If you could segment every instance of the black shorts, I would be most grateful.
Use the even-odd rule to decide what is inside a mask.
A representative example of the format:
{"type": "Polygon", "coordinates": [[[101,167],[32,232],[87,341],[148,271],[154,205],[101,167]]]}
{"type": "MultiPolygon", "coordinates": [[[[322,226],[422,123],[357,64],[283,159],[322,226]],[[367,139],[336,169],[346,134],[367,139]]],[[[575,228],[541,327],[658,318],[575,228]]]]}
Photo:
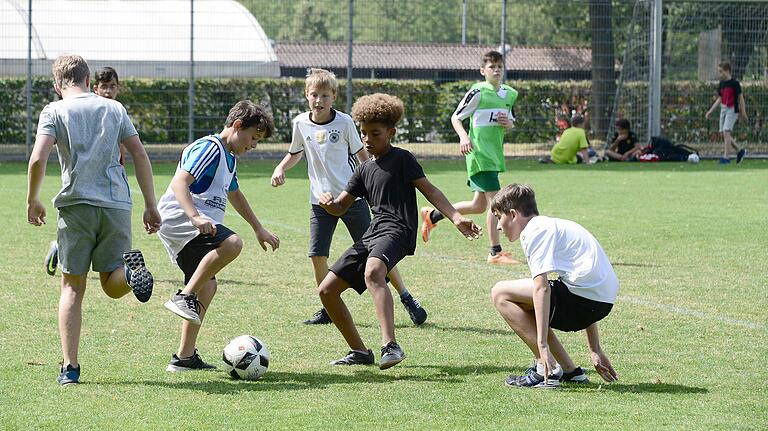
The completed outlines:
{"type": "Polygon", "coordinates": [[[202,259],[211,251],[219,247],[221,243],[230,236],[235,235],[235,232],[220,224],[216,224],[216,235],[199,235],[185,245],[185,246],[179,253],[176,262],[183,272],[185,277],[184,284],[186,285],[189,281],[199,265],[202,259]]]}
{"type": "Polygon", "coordinates": [[[550,290],[550,327],[556,329],[563,331],[570,332],[582,330],[607,316],[611,311],[613,304],[591,300],[572,293],[561,280],[549,280],[550,290]]]}
{"type": "Polygon", "coordinates": [[[406,249],[401,246],[398,239],[391,237],[382,237],[374,240],[366,246],[362,240],[357,242],[344,252],[340,258],[334,264],[329,270],[345,281],[356,291],[360,294],[366,292],[365,273],[366,264],[369,257],[375,257],[381,260],[385,263],[388,272],[401,260],[407,255],[406,249]]]}

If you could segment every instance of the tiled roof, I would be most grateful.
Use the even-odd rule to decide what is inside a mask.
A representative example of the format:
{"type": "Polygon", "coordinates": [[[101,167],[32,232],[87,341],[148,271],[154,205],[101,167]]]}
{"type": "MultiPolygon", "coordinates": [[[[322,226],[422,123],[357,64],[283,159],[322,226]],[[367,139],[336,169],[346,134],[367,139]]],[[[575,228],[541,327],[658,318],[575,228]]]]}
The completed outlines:
{"type": "MultiPolygon", "coordinates": [[[[353,47],[353,67],[358,68],[388,69],[457,70],[477,70],[480,66],[479,61],[483,54],[490,50],[498,50],[499,46],[480,45],[380,43],[355,43],[353,47]]],[[[591,49],[580,47],[544,47],[512,46],[506,54],[506,69],[513,71],[586,71],[591,69],[591,49]]],[[[297,68],[306,67],[345,68],[347,64],[347,43],[279,42],[274,45],[280,67],[297,68]]]]}

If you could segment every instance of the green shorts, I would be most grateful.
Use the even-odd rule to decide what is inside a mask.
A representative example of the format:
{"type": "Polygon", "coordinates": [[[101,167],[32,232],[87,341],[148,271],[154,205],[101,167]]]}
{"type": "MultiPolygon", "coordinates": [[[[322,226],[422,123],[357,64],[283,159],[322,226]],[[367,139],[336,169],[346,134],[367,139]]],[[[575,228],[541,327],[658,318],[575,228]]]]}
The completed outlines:
{"type": "Polygon", "coordinates": [[[495,171],[482,171],[468,178],[467,184],[473,192],[491,192],[500,190],[499,172],[495,171]]]}
{"type": "Polygon", "coordinates": [[[92,263],[93,270],[97,272],[111,272],[123,265],[122,253],[131,249],[131,210],[98,207],[86,204],[78,204],[58,208],[57,239],[59,250],[59,261],[62,272],[73,275],[87,274],[92,263]]]}

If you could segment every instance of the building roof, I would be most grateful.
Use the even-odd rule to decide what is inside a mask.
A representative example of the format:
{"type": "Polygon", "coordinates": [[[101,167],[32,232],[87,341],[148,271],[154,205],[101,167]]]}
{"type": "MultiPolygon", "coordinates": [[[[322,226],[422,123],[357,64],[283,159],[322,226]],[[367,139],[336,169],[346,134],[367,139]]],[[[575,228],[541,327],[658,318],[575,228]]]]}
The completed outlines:
{"type": "MultiPolygon", "coordinates": [[[[480,59],[484,53],[490,50],[498,50],[499,46],[482,45],[438,44],[396,43],[355,43],[353,47],[353,68],[386,69],[443,70],[478,70],[480,59]]],[[[591,49],[580,47],[545,47],[511,46],[506,55],[506,70],[527,71],[587,71],[591,69],[591,49]]],[[[275,44],[275,50],[281,67],[290,68],[312,67],[333,68],[345,68],[347,64],[347,43],[280,42],[275,44]]]]}

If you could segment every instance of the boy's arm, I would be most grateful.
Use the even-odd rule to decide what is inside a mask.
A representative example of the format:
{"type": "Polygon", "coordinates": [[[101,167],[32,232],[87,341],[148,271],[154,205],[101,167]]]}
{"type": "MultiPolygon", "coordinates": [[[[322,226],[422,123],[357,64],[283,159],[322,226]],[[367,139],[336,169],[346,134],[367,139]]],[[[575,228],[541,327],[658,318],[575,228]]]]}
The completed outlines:
{"type": "Polygon", "coordinates": [[[722,97],[718,96],[709,110],[706,112],[705,117],[705,118],[709,118],[709,117],[714,111],[721,103],[721,98],[722,97]]]}
{"type": "Polygon", "coordinates": [[[743,92],[739,94],[739,104],[740,110],[739,108],[739,113],[742,118],[742,119],[746,121],[748,119],[747,116],[746,110],[745,99],[744,97],[743,92]]]}
{"type": "Polygon", "coordinates": [[[534,308],[537,342],[540,358],[545,370],[544,376],[548,376],[550,370],[554,368],[555,360],[550,354],[548,343],[551,292],[546,272],[538,275],[533,278],[534,287],[532,296],[534,308]]]}
{"type": "Polygon", "coordinates": [[[277,187],[285,183],[285,172],[295,166],[302,157],[302,151],[294,154],[289,153],[285,156],[274,170],[271,179],[271,184],[273,187],[277,187]]]}
{"type": "Polygon", "coordinates": [[[332,193],[328,192],[323,193],[319,198],[319,205],[325,209],[329,213],[336,216],[340,216],[345,213],[354,202],[356,198],[355,196],[345,191],[342,191],[339,196],[334,199],[332,193]]]}
{"type": "Polygon", "coordinates": [[[136,172],[136,178],[144,198],[144,208],[143,221],[145,230],[150,234],[159,230],[161,223],[161,217],[157,209],[157,203],[155,197],[153,181],[153,174],[151,164],[138,135],[134,135],[121,142],[121,143],[131,155],[133,159],[136,172]]]}
{"type": "Polygon", "coordinates": [[[359,162],[362,163],[369,159],[370,157],[369,153],[368,152],[365,148],[363,148],[355,154],[359,162]]]}
{"type": "Polygon", "coordinates": [[[253,211],[244,194],[239,189],[228,193],[228,198],[233,207],[243,219],[247,221],[254,231],[260,246],[265,251],[267,251],[267,244],[271,245],[272,252],[279,248],[279,238],[264,228],[261,224],[253,211]]]}
{"type": "Polygon", "coordinates": [[[455,114],[451,118],[451,123],[453,127],[460,139],[459,146],[460,152],[464,155],[470,154],[473,149],[473,145],[471,139],[470,139],[466,130],[463,125],[463,121],[455,114]]]}
{"type": "Polygon", "coordinates": [[[610,382],[618,380],[618,375],[612,366],[610,361],[602,350],[600,345],[597,322],[595,322],[586,328],[586,332],[588,348],[590,352],[591,359],[595,368],[598,373],[605,381],[610,382]]]}
{"type": "Polygon", "coordinates": [[[31,154],[28,166],[27,218],[30,224],[37,226],[45,224],[46,210],[39,198],[39,194],[42,183],[45,176],[46,167],[49,156],[56,141],[54,136],[38,134],[31,154]]]}
{"type": "Polygon", "coordinates": [[[464,217],[455,209],[442,192],[436,187],[425,177],[422,177],[413,181],[413,184],[430,203],[441,213],[451,220],[460,232],[467,238],[471,240],[478,238],[481,233],[481,228],[477,226],[474,222],[464,217]]]}
{"type": "Polygon", "coordinates": [[[585,148],[579,151],[579,152],[582,158],[583,164],[587,165],[592,163],[591,162],[588,154],[588,150],[589,149],[585,148]]]}
{"type": "Polygon", "coordinates": [[[186,215],[201,234],[216,235],[216,228],[212,221],[201,216],[194,204],[188,187],[194,182],[195,178],[189,172],[182,170],[178,170],[171,181],[170,186],[176,200],[186,215]]]}

